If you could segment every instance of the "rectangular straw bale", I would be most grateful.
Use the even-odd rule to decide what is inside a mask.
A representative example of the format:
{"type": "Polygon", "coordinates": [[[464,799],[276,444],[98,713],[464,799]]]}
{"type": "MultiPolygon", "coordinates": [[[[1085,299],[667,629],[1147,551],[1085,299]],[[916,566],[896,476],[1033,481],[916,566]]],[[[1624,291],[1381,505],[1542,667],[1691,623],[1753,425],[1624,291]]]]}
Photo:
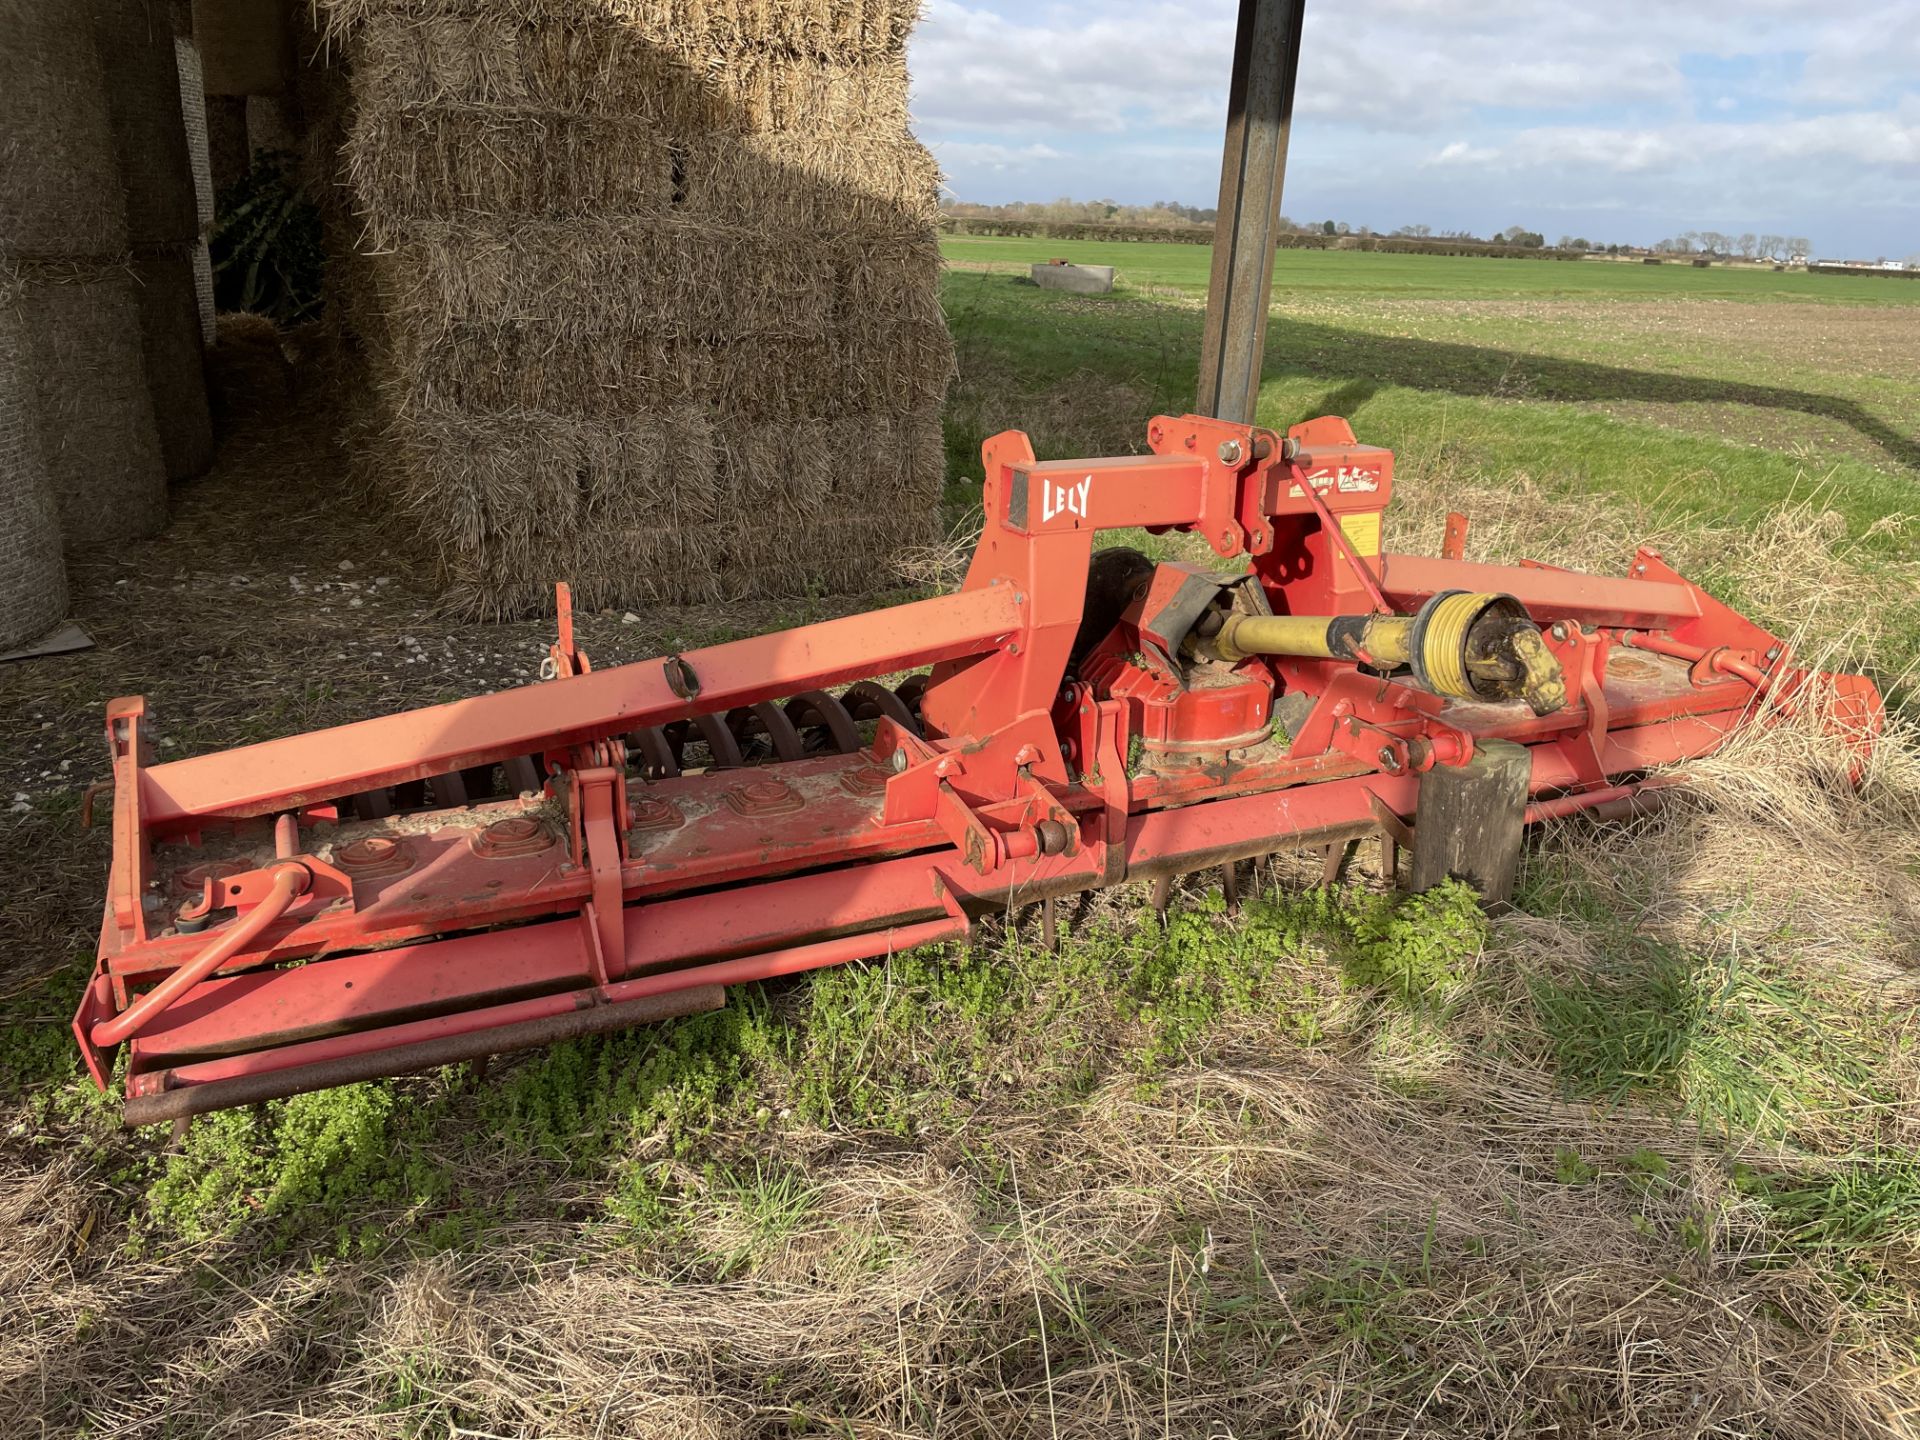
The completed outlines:
{"type": "Polygon", "coordinates": [[[911,235],[845,236],[835,247],[833,316],[836,326],[865,343],[883,330],[902,325],[945,326],[938,285],[944,264],[935,234],[929,231],[911,235]]]}
{"type": "Polygon", "coordinates": [[[682,529],[712,524],[721,498],[712,460],[712,425],[702,410],[690,408],[613,425],[533,412],[423,411],[394,422],[387,437],[401,463],[397,471],[408,507],[434,522],[429,529],[449,555],[477,556],[510,568],[544,537],[588,542],[600,528],[645,525],[682,529]]]}
{"type": "Polygon", "coordinates": [[[953,357],[937,301],[936,167],[907,127],[904,47],[913,0],[319,0],[318,22],[344,43],[351,73],[339,134],[341,210],[361,252],[340,273],[373,409],[359,430],[380,453],[379,477],[435,544],[453,603],[477,615],[546,609],[553,579],[568,578],[582,604],[678,602],[890,585],[893,553],[930,543],[945,470],[939,412],[953,357]]]}
{"type": "Polygon", "coordinates": [[[722,504],[736,511],[781,523],[828,527],[841,518],[885,513],[900,515],[902,526],[930,525],[945,470],[938,432],[911,412],[878,411],[828,421],[792,420],[737,427],[723,459],[722,504]]]}
{"type": "Polygon", "coordinates": [[[918,14],[921,0],[317,0],[329,40],[351,38],[361,27],[397,12],[420,20],[495,18],[516,23],[560,27],[589,27],[611,23],[629,32],[636,40],[684,55],[699,63],[708,63],[755,48],[820,58],[869,58],[900,52],[918,14]]]}
{"type": "Polygon", "coordinates": [[[539,323],[463,323],[429,336],[404,336],[391,349],[394,406],[398,412],[423,407],[456,408],[478,411],[530,410],[582,418],[616,419],[704,404],[715,391],[713,350],[705,342],[668,340],[621,330],[578,333],[563,341],[539,323]]]}
{"type": "Polygon", "coordinates": [[[721,224],[757,227],[767,231],[832,232],[855,231],[876,235],[927,233],[938,220],[938,168],[927,149],[905,134],[894,138],[783,133],[755,136],[712,133],[689,140],[685,147],[684,194],[687,214],[721,224]]]}
{"type": "Polygon", "coordinates": [[[828,60],[757,48],[728,56],[725,65],[693,59],[619,23],[531,24],[496,15],[422,17],[396,12],[370,17],[351,44],[356,92],[363,106],[384,109],[447,105],[642,118],[671,133],[693,135],[715,130],[904,136],[908,128],[905,56],[899,52],[852,60],[828,60]]]}
{"type": "Polygon", "coordinates": [[[944,327],[900,326],[866,339],[831,329],[815,337],[717,340],[707,347],[712,370],[711,391],[717,413],[742,423],[793,418],[840,418],[874,410],[938,414],[951,370],[953,352],[944,327]]]}
{"type": "Polygon", "coordinates": [[[667,136],[646,120],[458,107],[421,107],[392,111],[363,109],[349,130],[342,153],[349,187],[377,233],[387,234],[406,222],[469,215],[534,215],[547,214],[649,215],[666,208],[673,193],[667,136]]]}
{"type": "Polygon", "coordinates": [[[756,134],[775,133],[861,137],[905,138],[909,135],[908,86],[905,55],[900,50],[853,62],[822,62],[775,52],[751,51],[732,59],[717,78],[729,122],[725,127],[756,134]]]}
{"type": "Polygon", "coordinates": [[[932,524],[922,515],[910,515],[901,510],[838,515],[823,521],[782,525],[778,531],[779,545],[765,547],[757,557],[740,556],[735,563],[752,563],[757,593],[773,596],[857,593],[889,588],[900,583],[893,564],[895,557],[927,548],[937,540],[932,524]]]}
{"type": "Polygon", "coordinates": [[[643,331],[668,338],[732,334],[816,334],[826,326],[843,277],[832,245],[774,245],[753,234],[690,223],[681,217],[657,222],[629,217],[578,216],[574,218],[461,223],[421,222],[398,231],[379,267],[391,289],[387,305],[395,324],[418,329],[444,328],[461,322],[540,321],[561,338],[604,330],[643,331]]]}
{"type": "Polygon", "coordinates": [[[571,537],[541,537],[518,555],[511,569],[481,554],[451,556],[442,561],[448,608],[480,620],[516,618],[553,611],[555,580],[568,581],[576,606],[589,610],[651,604],[686,605],[738,599],[743,590],[740,571],[730,565],[714,530],[676,532],[647,524],[604,533],[588,553],[571,537]]]}

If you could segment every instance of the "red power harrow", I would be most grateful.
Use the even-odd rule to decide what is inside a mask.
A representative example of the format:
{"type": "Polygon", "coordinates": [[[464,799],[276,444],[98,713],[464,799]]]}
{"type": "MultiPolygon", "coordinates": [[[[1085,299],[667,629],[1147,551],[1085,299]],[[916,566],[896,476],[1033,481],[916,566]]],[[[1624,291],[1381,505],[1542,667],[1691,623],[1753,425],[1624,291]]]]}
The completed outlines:
{"type": "Polygon", "coordinates": [[[1277,433],[1190,416],[1152,421],[1149,456],[1037,462],[1025,435],[1008,431],[985,444],[984,533],[956,593],[656,660],[596,671],[574,648],[565,594],[548,683],[155,766],[140,698],[111,702],[114,854],[97,967],[73,1026],[90,1071],[103,1088],[124,1046],[128,1124],[149,1123],[718,1007],[727,987],[966,936],[973,916],[1042,902],[1107,885],[1224,866],[1284,848],[1323,847],[1335,859],[1363,835],[1415,847],[1472,872],[1487,823],[1436,790],[1492,769],[1519,776],[1490,819],[1518,836],[1522,821],[1635,802],[1659,768],[1713,751],[1734,728],[1787,713],[1815,679],[1834,726],[1864,748],[1881,726],[1880,697],[1867,679],[1794,669],[1785,646],[1640,550],[1626,579],[1462,561],[1465,521],[1450,522],[1445,559],[1382,553],[1393,458],[1329,418],[1277,433]],[[1093,546],[1098,530],[1191,531],[1236,565],[1226,573],[1093,546]]]}

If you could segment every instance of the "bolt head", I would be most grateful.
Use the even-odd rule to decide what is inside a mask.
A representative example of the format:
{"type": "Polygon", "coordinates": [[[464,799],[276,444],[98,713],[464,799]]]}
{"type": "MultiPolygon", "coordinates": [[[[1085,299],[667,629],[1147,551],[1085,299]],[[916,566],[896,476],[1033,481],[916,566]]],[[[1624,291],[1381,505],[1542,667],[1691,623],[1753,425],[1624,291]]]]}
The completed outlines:
{"type": "Polygon", "coordinates": [[[1221,443],[1217,451],[1219,459],[1224,463],[1230,465],[1235,465],[1239,464],[1244,453],[1241,443],[1237,440],[1228,440],[1221,443]]]}
{"type": "Polygon", "coordinates": [[[908,759],[905,751],[897,749],[893,752],[890,763],[894,774],[903,773],[908,767],[908,759]]]}
{"type": "Polygon", "coordinates": [[[1563,641],[1567,638],[1567,630],[1564,622],[1556,622],[1551,628],[1550,632],[1553,639],[1563,641]]]}

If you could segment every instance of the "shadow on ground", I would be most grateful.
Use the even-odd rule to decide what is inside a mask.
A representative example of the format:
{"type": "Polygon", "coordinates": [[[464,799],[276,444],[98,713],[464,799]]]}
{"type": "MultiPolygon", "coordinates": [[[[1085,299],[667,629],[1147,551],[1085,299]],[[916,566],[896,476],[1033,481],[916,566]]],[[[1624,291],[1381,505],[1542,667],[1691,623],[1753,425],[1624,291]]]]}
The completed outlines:
{"type": "MultiPolygon", "coordinates": [[[[1818,416],[1852,430],[1890,462],[1920,475],[1920,439],[1846,396],[1655,370],[1639,370],[1541,354],[1419,338],[1383,335],[1274,314],[1270,321],[1264,377],[1269,382],[1302,377],[1330,381],[1335,387],[1314,407],[1315,413],[1349,414],[1382,388],[1391,386],[1470,397],[1575,403],[1616,402],[1744,406],[1781,413],[1784,436],[1794,415],[1818,416]]],[[[1202,325],[1200,311],[1128,297],[1020,297],[1033,322],[1033,333],[1008,345],[1001,313],[1015,293],[997,276],[953,287],[953,326],[960,355],[961,393],[983,385],[995,391],[1008,384],[1045,389],[1047,363],[1141,382],[1157,402],[1190,406],[1202,325]],[[981,372],[1011,364],[1012,373],[1001,378],[981,372]]]]}

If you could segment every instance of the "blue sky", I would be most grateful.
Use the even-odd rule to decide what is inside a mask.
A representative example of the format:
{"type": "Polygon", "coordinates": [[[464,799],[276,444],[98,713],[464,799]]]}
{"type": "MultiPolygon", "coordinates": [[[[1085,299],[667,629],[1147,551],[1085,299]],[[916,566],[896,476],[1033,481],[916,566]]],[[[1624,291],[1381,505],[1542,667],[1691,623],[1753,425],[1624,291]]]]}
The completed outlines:
{"type": "MultiPolygon", "coordinates": [[[[1904,258],[1920,253],[1920,0],[1857,4],[1775,0],[1607,0],[1575,5],[1502,0],[1309,0],[1284,209],[1296,221],[1336,218],[1386,231],[1409,222],[1488,233],[1516,223],[1547,234],[1649,243],[1687,229],[1808,235],[1818,255],[1904,258]]],[[[1016,4],[1009,0],[931,0],[912,46],[915,121],[958,198],[991,202],[1071,197],[1215,204],[1234,0],[1016,4]]]]}

